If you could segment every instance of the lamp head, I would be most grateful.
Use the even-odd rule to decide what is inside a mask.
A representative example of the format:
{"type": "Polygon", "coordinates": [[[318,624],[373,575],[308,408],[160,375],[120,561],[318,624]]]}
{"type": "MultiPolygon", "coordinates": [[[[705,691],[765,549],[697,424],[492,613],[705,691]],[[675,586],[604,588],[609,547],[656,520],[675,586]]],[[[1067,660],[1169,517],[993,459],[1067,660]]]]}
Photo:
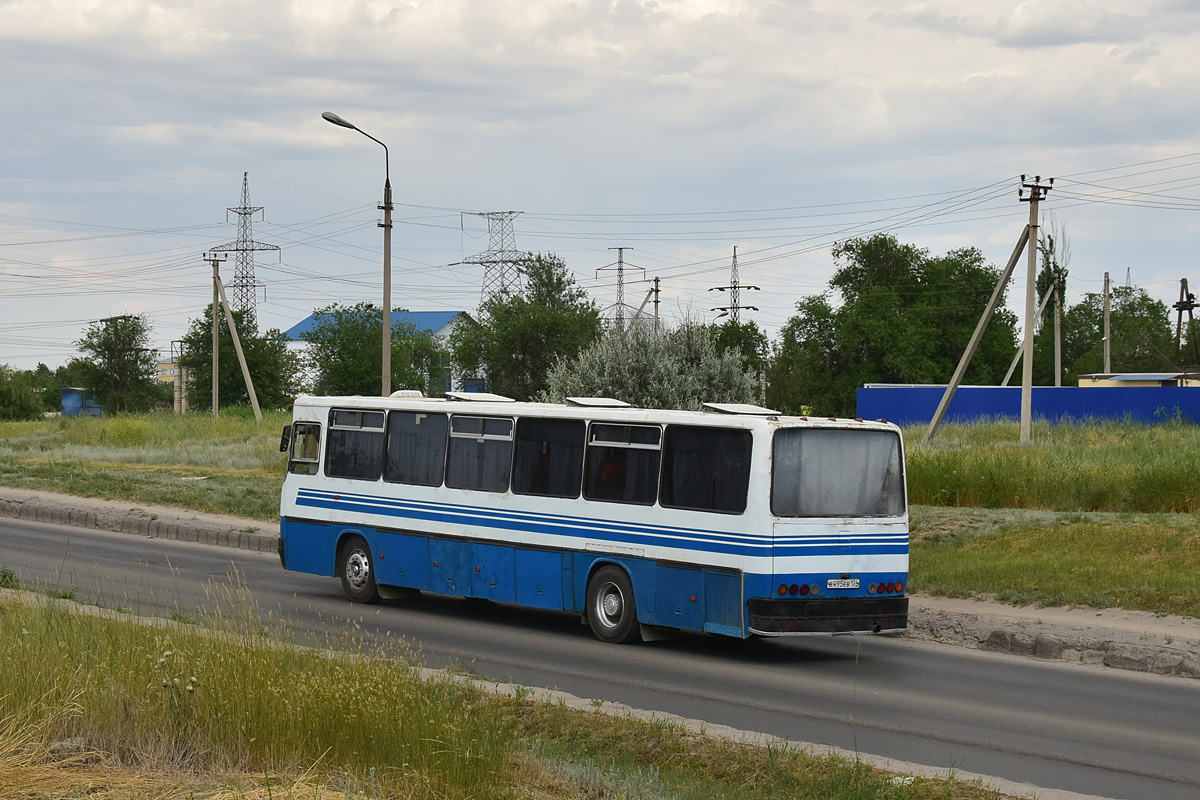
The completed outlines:
{"type": "Polygon", "coordinates": [[[357,130],[356,126],[332,112],[325,112],[320,116],[328,122],[346,128],[357,130]]]}

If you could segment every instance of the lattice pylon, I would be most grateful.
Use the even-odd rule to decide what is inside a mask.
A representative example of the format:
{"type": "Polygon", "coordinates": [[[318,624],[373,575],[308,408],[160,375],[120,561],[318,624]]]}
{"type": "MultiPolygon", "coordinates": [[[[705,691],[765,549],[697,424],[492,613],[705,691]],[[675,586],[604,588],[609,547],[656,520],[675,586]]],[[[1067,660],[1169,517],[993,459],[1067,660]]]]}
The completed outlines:
{"type": "Polygon", "coordinates": [[[279,246],[253,241],[252,220],[254,214],[263,210],[263,207],[250,207],[248,184],[248,171],[243,174],[243,183],[240,207],[228,208],[227,211],[238,215],[238,238],[233,242],[211,249],[210,252],[227,252],[235,254],[235,270],[233,279],[229,284],[233,297],[231,305],[233,309],[246,312],[252,325],[256,326],[257,287],[266,285],[256,280],[254,270],[255,264],[254,251],[280,251],[279,246]]]}
{"type": "Polygon", "coordinates": [[[485,212],[476,214],[488,220],[489,244],[487,251],[464,258],[462,263],[483,265],[484,269],[482,296],[483,301],[500,294],[519,292],[522,286],[521,264],[528,259],[529,254],[516,250],[513,220],[523,212],[517,211],[485,212]]]}

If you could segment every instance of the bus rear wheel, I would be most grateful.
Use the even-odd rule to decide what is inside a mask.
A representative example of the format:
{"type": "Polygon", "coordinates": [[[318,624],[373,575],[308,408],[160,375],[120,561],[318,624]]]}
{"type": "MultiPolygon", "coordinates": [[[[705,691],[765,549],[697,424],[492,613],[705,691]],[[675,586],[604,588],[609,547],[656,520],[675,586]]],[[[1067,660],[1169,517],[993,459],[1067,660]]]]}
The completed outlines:
{"type": "Polygon", "coordinates": [[[376,603],[380,598],[374,575],[373,562],[367,542],[361,536],[348,536],[340,545],[338,557],[338,571],[345,595],[352,601],[358,603],[376,603]]]}
{"type": "Polygon", "coordinates": [[[588,622],[595,636],[602,641],[610,643],[627,643],[640,640],[640,629],[638,623],[632,585],[626,572],[617,566],[607,565],[597,570],[589,579],[586,591],[588,622]]]}

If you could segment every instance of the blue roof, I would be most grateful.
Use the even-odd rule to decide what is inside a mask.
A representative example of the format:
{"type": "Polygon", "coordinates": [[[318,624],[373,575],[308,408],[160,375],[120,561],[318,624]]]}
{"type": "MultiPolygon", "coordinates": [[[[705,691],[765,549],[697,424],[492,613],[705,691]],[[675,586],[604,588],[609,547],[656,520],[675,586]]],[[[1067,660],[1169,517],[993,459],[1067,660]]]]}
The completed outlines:
{"type": "MultiPolygon", "coordinates": [[[[423,332],[434,333],[444,327],[461,314],[467,313],[463,311],[395,311],[392,315],[392,323],[394,328],[399,323],[410,323],[419,331],[423,332]]],[[[313,328],[315,324],[314,315],[310,315],[284,332],[284,339],[296,341],[302,340],[304,334],[313,328]]]]}

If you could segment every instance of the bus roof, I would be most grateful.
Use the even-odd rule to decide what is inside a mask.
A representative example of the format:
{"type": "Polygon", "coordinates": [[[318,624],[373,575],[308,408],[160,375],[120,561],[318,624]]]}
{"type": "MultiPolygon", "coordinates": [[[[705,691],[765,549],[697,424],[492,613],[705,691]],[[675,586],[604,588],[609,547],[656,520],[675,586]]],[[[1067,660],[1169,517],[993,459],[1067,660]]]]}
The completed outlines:
{"type": "Polygon", "coordinates": [[[574,405],[551,403],[516,401],[508,398],[480,393],[477,398],[465,399],[463,394],[456,394],[454,399],[418,397],[322,396],[303,395],[296,398],[294,407],[297,412],[304,408],[320,409],[339,408],[382,410],[404,410],[504,416],[533,415],[552,418],[597,420],[606,422],[690,424],[748,428],[767,427],[829,427],[898,430],[896,425],[885,420],[872,421],[860,419],[767,414],[759,406],[744,406],[745,410],[734,410],[742,404],[706,404],[714,409],[704,411],[652,409],[602,404],[574,405]]]}

